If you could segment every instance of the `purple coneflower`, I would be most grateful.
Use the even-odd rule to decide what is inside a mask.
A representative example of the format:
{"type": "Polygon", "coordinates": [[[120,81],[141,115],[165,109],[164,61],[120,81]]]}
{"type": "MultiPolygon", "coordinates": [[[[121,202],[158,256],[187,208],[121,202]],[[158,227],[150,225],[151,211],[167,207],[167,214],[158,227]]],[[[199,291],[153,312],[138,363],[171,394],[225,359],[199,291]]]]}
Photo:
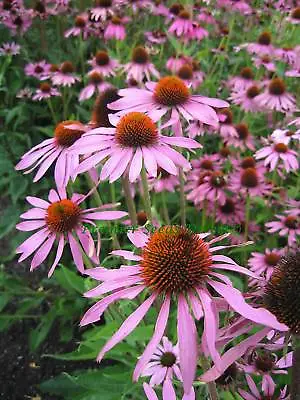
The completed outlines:
{"type": "Polygon", "coordinates": [[[139,47],[134,48],[132,52],[132,56],[131,61],[123,66],[123,70],[127,73],[128,78],[132,78],[138,82],[143,82],[145,77],[147,81],[151,81],[151,75],[158,79],[159,79],[160,75],[154,66],[150,61],[149,55],[146,49],[141,46],[137,46],[139,47]]]}
{"type": "Polygon", "coordinates": [[[26,170],[25,173],[29,173],[38,167],[38,170],[33,181],[36,182],[43,177],[52,164],[56,161],[54,172],[55,181],[58,188],[66,186],[75,169],[79,163],[79,156],[69,152],[69,147],[79,139],[86,130],[83,124],[78,121],[65,121],[58,124],[55,129],[53,138],[47,139],[40,143],[24,154],[19,162],[16,166],[16,170],[26,170]]]}
{"type": "Polygon", "coordinates": [[[271,249],[266,248],[264,253],[252,252],[248,262],[250,268],[256,275],[260,276],[264,276],[267,281],[269,280],[274,270],[274,268],[278,263],[285,251],[281,249],[275,249],[269,250],[271,249]]]}
{"type": "Polygon", "coordinates": [[[228,146],[232,146],[241,150],[244,151],[247,149],[249,149],[253,151],[255,150],[254,141],[253,137],[249,131],[248,126],[248,125],[244,123],[240,123],[234,126],[237,133],[237,136],[230,136],[226,139],[224,139],[224,141],[228,146]]]}
{"type": "Polygon", "coordinates": [[[277,167],[280,162],[283,163],[284,169],[288,172],[293,171],[297,171],[299,168],[299,164],[297,158],[297,152],[289,148],[288,145],[282,142],[276,142],[257,151],[254,155],[256,159],[264,159],[264,165],[269,167],[271,171],[277,167]]]}
{"type": "Polygon", "coordinates": [[[286,88],[285,84],[283,80],[279,78],[275,78],[270,81],[267,89],[262,93],[256,97],[256,101],[258,105],[268,110],[275,110],[281,112],[288,113],[293,113],[296,109],[296,101],[294,97],[290,93],[286,92],[286,88]]]}
{"type": "Polygon", "coordinates": [[[229,79],[228,83],[227,83],[230,88],[234,91],[238,92],[242,90],[247,90],[247,89],[255,84],[254,78],[254,74],[251,68],[249,67],[244,67],[240,72],[239,76],[235,76],[229,79]]]}
{"type": "Polygon", "coordinates": [[[267,228],[269,233],[273,233],[278,232],[279,236],[287,237],[289,246],[293,246],[297,241],[300,234],[300,228],[299,217],[293,214],[288,215],[275,215],[278,220],[266,223],[265,225],[267,228]]]}
{"type": "Polygon", "coordinates": [[[253,85],[248,88],[249,89],[238,91],[233,91],[228,99],[234,104],[240,106],[243,111],[248,112],[257,112],[261,111],[261,107],[257,104],[256,99],[256,98],[260,93],[260,89],[257,85],[253,85]]]}
{"type": "Polygon", "coordinates": [[[194,26],[193,22],[191,18],[191,14],[187,10],[183,9],[184,10],[180,11],[178,15],[173,22],[168,30],[168,32],[177,35],[175,36],[186,38],[193,34],[194,30],[194,26]]]}
{"type": "Polygon", "coordinates": [[[263,32],[258,38],[258,39],[257,43],[251,43],[246,45],[247,50],[248,52],[256,54],[260,56],[266,56],[264,55],[271,56],[274,52],[274,48],[272,44],[271,43],[271,36],[269,32],[263,32]]]}
{"type": "Polygon", "coordinates": [[[267,71],[274,72],[276,71],[276,66],[275,64],[269,56],[265,55],[266,56],[257,57],[253,57],[254,65],[258,68],[260,68],[262,65],[267,71]]]}
{"type": "Polygon", "coordinates": [[[44,80],[49,78],[50,69],[51,65],[44,60],[41,61],[36,63],[30,63],[26,65],[24,70],[26,75],[28,76],[32,76],[40,80],[44,80]]]}
{"type": "Polygon", "coordinates": [[[293,9],[290,14],[288,18],[286,19],[291,23],[296,25],[300,24],[300,7],[296,7],[298,8],[293,9]]]}
{"type": "Polygon", "coordinates": [[[274,399],[275,388],[275,384],[269,381],[269,380],[262,385],[262,393],[260,393],[254,381],[250,376],[246,376],[247,383],[249,387],[251,393],[249,393],[242,389],[238,389],[238,391],[241,397],[245,400],[263,400],[267,399],[282,400],[288,400],[290,396],[286,396],[287,386],[282,390],[280,391],[280,395],[275,398],[274,399]]]}
{"type": "Polygon", "coordinates": [[[155,192],[158,193],[163,192],[161,191],[175,192],[175,188],[179,186],[179,180],[178,176],[173,175],[164,170],[160,168],[159,168],[157,172],[157,177],[149,180],[149,186],[152,187],[155,192]]]}
{"type": "Polygon", "coordinates": [[[235,172],[230,175],[229,189],[234,193],[238,193],[239,192],[244,195],[257,196],[264,196],[269,194],[271,189],[271,184],[267,183],[264,176],[263,172],[259,169],[254,167],[248,167],[243,169],[242,169],[235,172]]]}
{"type": "Polygon", "coordinates": [[[59,71],[53,73],[52,78],[51,76],[52,82],[53,84],[57,86],[65,86],[69,87],[73,85],[78,81],[81,79],[74,74],[75,70],[75,69],[72,63],[68,61],[65,61],[65,62],[61,64],[59,71]]]}
{"type": "Polygon", "coordinates": [[[91,8],[90,12],[91,16],[92,19],[97,22],[98,20],[105,21],[111,16],[113,15],[113,9],[115,5],[116,5],[118,1],[114,0],[95,0],[95,6],[91,8]]]}
{"type": "Polygon", "coordinates": [[[6,42],[8,43],[3,43],[0,48],[0,56],[14,56],[20,54],[20,52],[21,46],[18,44],[14,42],[6,42]]]}
{"type": "Polygon", "coordinates": [[[117,60],[110,58],[109,54],[105,51],[103,50],[99,50],[101,51],[97,51],[94,58],[88,61],[88,63],[92,66],[93,70],[95,70],[100,73],[105,77],[108,76],[115,76],[115,71],[119,66],[119,64],[117,60]]]}
{"type": "Polygon", "coordinates": [[[198,120],[209,125],[218,126],[219,119],[214,108],[228,107],[228,103],[222,100],[207,97],[199,95],[191,95],[189,89],[181,79],[175,76],[167,76],[156,82],[146,82],[146,89],[121,89],[119,92],[121,99],[109,105],[109,108],[113,110],[121,110],[118,114],[123,114],[135,110],[146,112],[150,115],[161,117],[170,111],[172,116],[167,125],[178,125],[181,130],[180,115],[189,122],[192,120],[198,120]]]}
{"type": "Polygon", "coordinates": [[[263,308],[253,308],[245,302],[243,295],[229,283],[227,275],[224,283],[220,269],[232,270],[255,278],[253,273],[235,263],[231,258],[215,253],[229,246],[223,245],[214,247],[215,243],[225,238],[228,234],[223,235],[209,241],[204,240],[210,233],[196,234],[186,228],[178,226],[163,226],[149,236],[139,231],[128,233],[129,238],[135,246],[140,249],[140,256],[133,252],[120,250],[111,252],[126,259],[137,261],[137,265],[123,266],[118,269],[110,270],[101,267],[87,270],[88,276],[103,282],[85,294],[86,297],[98,297],[109,292],[112,293],[99,301],[87,311],[81,322],[82,326],[98,321],[101,316],[110,304],[123,298],[134,299],[138,294],[145,292],[150,294],[142,303],[123,323],[117,332],[109,339],[100,352],[97,358],[99,362],[103,359],[104,355],[133,331],[152,307],[156,299],[162,301],[155,329],[155,333],[137,363],[133,376],[137,380],[150,360],[162,338],[168,322],[171,302],[175,302],[177,306],[177,331],[180,369],[182,376],[185,394],[190,394],[195,375],[198,357],[197,332],[194,320],[204,318],[204,329],[202,340],[205,344],[209,354],[218,366],[220,358],[216,348],[216,337],[218,326],[218,313],[214,299],[208,291],[208,287],[213,288],[234,310],[259,324],[265,324],[281,330],[286,330],[285,325],[278,323],[275,317],[263,308]],[[194,318],[189,309],[188,302],[189,301],[194,318]]]}
{"type": "Polygon", "coordinates": [[[167,35],[162,31],[158,30],[155,31],[145,32],[145,36],[148,42],[155,44],[161,44],[165,43],[167,39],[167,35]]]}
{"type": "Polygon", "coordinates": [[[166,68],[174,74],[176,74],[179,69],[184,65],[186,64],[190,64],[192,60],[191,58],[184,55],[176,55],[172,56],[168,59],[166,64],[166,68]]]}
{"type": "Polygon", "coordinates": [[[42,82],[40,85],[39,89],[37,89],[35,93],[32,97],[32,100],[36,101],[40,101],[46,99],[57,96],[61,96],[60,92],[55,88],[51,87],[51,85],[50,84],[46,82],[42,82]]]}
{"type": "Polygon", "coordinates": [[[104,33],[104,37],[106,40],[113,39],[120,40],[124,40],[126,36],[126,32],[124,24],[128,21],[125,17],[123,18],[117,16],[113,16],[105,29],[104,33]]]}
{"type": "Polygon", "coordinates": [[[92,70],[87,74],[88,78],[89,81],[87,86],[81,90],[80,94],[79,95],[79,101],[83,101],[88,99],[90,98],[96,93],[100,94],[101,93],[112,86],[111,84],[104,81],[103,78],[102,74],[100,73],[96,70],[92,70]]]}
{"type": "Polygon", "coordinates": [[[57,240],[58,244],[55,259],[49,271],[48,276],[50,277],[53,273],[62,256],[65,241],[69,243],[74,262],[78,270],[83,274],[84,270],[82,251],[96,264],[100,263],[94,245],[94,241],[90,233],[82,224],[86,223],[94,225],[94,220],[114,220],[124,217],[128,213],[120,211],[103,211],[107,206],[89,209],[81,209],[80,204],[86,197],[74,193],[71,199],[67,199],[65,189],[61,188],[58,191],[50,190],[48,198],[49,202],[36,197],[27,196],[26,200],[35,207],[21,215],[21,218],[27,220],[18,224],[16,228],[22,231],[29,231],[38,230],[17,248],[16,252],[21,254],[19,262],[23,261],[35,252],[34,256],[31,263],[31,270],[33,270],[43,263],[51,251],[57,240]]]}
{"type": "Polygon", "coordinates": [[[178,172],[176,165],[186,169],[190,168],[189,162],[179,153],[172,149],[170,145],[189,148],[199,148],[202,146],[192,139],[180,137],[169,137],[159,134],[157,127],[151,118],[145,114],[138,112],[131,112],[121,117],[111,116],[110,121],[115,127],[111,128],[100,127],[89,131],[73,147],[73,151],[78,154],[94,154],[87,157],[78,167],[77,173],[82,173],[97,165],[109,155],[109,158],[104,165],[101,172],[100,179],[104,180],[108,178],[112,182],[116,180],[129,169],[129,178],[130,182],[134,182],[140,175],[143,163],[150,176],[157,176],[157,165],[171,174],[176,175],[178,172]]]}
{"type": "Polygon", "coordinates": [[[63,35],[67,38],[71,36],[82,36],[83,39],[87,39],[88,36],[90,32],[88,25],[89,21],[89,17],[87,13],[85,13],[75,17],[74,26],[66,31],[63,35]]]}
{"type": "Polygon", "coordinates": [[[238,138],[238,134],[234,125],[233,124],[233,115],[230,109],[226,108],[227,109],[223,109],[219,110],[219,132],[221,137],[226,141],[230,138],[238,138]]]}

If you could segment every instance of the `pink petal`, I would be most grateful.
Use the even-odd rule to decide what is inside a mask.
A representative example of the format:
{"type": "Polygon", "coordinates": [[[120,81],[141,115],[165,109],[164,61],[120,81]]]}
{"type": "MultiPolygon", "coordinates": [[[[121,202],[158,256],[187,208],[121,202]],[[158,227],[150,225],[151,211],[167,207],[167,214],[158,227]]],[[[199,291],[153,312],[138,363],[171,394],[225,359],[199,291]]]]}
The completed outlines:
{"type": "Polygon", "coordinates": [[[28,221],[22,222],[16,225],[16,229],[23,231],[31,231],[42,227],[46,225],[45,220],[35,220],[31,221],[28,221]]]}
{"type": "Polygon", "coordinates": [[[142,355],[139,359],[136,365],[133,375],[133,381],[137,381],[142,372],[146,365],[150,360],[153,354],[160,342],[164,333],[167,323],[169,314],[170,304],[170,297],[168,294],[163,303],[158,316],[155,327],[154,333],[151,339],[142,355]]]}
{"type": "Polygon", "coordinates": [[[142,259],[139,255],[135,255],[133,252],[126,250],[115,250],[110,253],[117,256],[120,256],[128,260],[136,261],[140,261],[142,259]]]}
{"type": "Polygon", "coordinates": [[[148,383],[144,382],[143,385],[144,391],[146,395],[148,400],[158,400],[158,398],[154,390],[153,389],[148,383]]]}
{"type": "Polygon", "coordinates": [[[16,250],[17,253],[23,253],[19,259],[19,262],[23,261],[23,260],[29,256],[46,240],[49,234],[49,232],[48,228],[45,228],[35,233],[23,242],[16,250]]]}
{"type": "Polygon", "coordinates": [[[231,308],[246,318],[255,322],[259,324],[263,324],[272,328],[277,329],[281,331],[286,331],[289,329],[283,324],[279,323],[274,315],[267,310],[263,308],[254,308],[247,304],[244,299],[242,294],[236,289],[219,282],[208,280],[208,283],[227,301],[231,308]]]}
{"type": "Polygon", "coordinates": [[[55,234],[52,234],[43,244],[36,253],[32,260],[30,269],[31,271],[41,264],[46,258],[51,250],[56,238],[55,234]]]}
{"type": "Polygon", "coordinates": [[[195,323],[189,312],[187,303],[183,295],[179,295],[178,300],[177,328],[178,334],[179,357],[180,361],[180,369],[182,374],[184,391],[187,395],[190,391],[195,377],[198,356],[197,339],[197,333],[195,323]]]}
{"type": "Polygon", "coordinates": [[[132,159],[129,171],[129,180],[130,182],[134,182],[140,174],[142,167],[143,158],[142,157],[142,152],[140,148],[137,148],[135,153],[132,159]]]}
{"type": "Polygon", "coordinates": [[[99,301],[90,308],[84,315],[79,324],[82,326],[98,321],[103,313],[107,308],[112,303],[121,299],[127,299],[131,300],[133,299],[144,290],[145,286],[137,286],[139,287],[128,288],[120,290],[106,297],[99,301]]]}
{"type": "Polygon", "coordinates": [[[73,233],[68,233],[68,238],[72,255],[74,262],[79,272],[84,273],[84,268],[82,255],[81,251],[80,246],[75,239],[72,234],[73,233]]]}
{"type": "Polygon", "coordinates": [[[107,342],[102,349],[98,355],[97,360],[100,363],[105,354],[107,352],[111,349],[126,337],[134,330],[144,317],[152,305],[158,294],[153,294],[138,307],[123,323],[119,329],[107,342]]]}
{"type": "Polygon", "coordinates": [[[26,198],[27,202],[34,206],[39,208],[46,209],[51,205],[46,201],[36,197],[28,196],[26,198]]]}
{"type": "Polygon", "coordinates": [[[216,348],[216,344],[217,330],[218,329],[217,322],[217,312],[216,307],[208,291],[205,289],[196,288],[201,301],[204,313],[204,329],[203,334],[206,339],[207,348],[211,357],[217,366],[218,368],[220,365],[220,356],[216,348]]]}
{"type": "Polygon", "coordinates": [[[137,231],[133,232],[129,231],[127,234],[127,235],[129,239],[135,246],[135,247],[140,248],[145,246],[149,238],[147,235],[140,231],[137,231]]]}
{"type": "Polygon", "coordinates": [[[176,400],[176,394],[170,379],[166,378],[163,385],[163,399],[172,400],[176,400]]]}
{"type": "Polygon", "coordinates": [[[210,382],[215,380],[222,375],[225,370],[234,362],[245,354],[247,350],[258,343],[267,335],[271,328],[265,328],[260,331],[249,337],[230,349],[221,357],[220,362],[220,370],[215,365],[201,376],[200,376],[199,380],[205,382],[210,382]]]}
{"type": "Polygon", "coordinates": [[[55,268],[60,260],[63,252],[64,244],[64,235],[62,234],[59,239],[59,241],[56,256],[54,261],[48,273],[48,277],[49,279],[52,275],[55,269],[55,268]]]}

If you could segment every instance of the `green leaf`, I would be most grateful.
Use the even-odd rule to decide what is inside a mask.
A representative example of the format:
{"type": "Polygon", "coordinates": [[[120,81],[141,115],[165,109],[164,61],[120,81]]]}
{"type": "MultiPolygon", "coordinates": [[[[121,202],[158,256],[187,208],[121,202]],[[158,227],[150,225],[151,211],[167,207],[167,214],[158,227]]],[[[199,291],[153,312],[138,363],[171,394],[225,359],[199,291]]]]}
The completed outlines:
{"type": "Polygon", "coordinates": [[[52,308],[46,315],[42,317],[41,321],[37,328],[36,328],[30,332],[29,339],[29,347],[31,352],[32,352],[36,351],[43,341],[44,341],[48,334],[56,317],[56,312],[55,308],[52,308]]]}
{"type": "Polygon", "coordinates": [[[55,273],[55,277],[59,284],[66,290],[70,292],[77,292],[81,294],[85,291],[85,281],[83,277],[78,276],[74,270],[69,269],[62,265],[60,265],[60,268],[56,269],[55,273]]]}

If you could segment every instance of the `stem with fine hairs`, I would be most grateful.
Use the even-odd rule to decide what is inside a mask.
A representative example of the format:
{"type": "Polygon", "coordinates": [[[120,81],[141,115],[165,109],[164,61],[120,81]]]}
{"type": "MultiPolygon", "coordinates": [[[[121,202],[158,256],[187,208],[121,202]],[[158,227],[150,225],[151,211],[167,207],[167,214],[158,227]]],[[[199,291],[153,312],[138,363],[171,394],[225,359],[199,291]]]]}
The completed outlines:
{"type": "Polygon", "coordinates": [[[300,400],[300,336],[293,335],[293,356],[292,375],[291,382],[290,397],[291,395],[290,400],[300,400]]]}
{"type": "MultiPolygon", "coordinates": [[[[208,383],[207,382],[207,386],[210,397],[211,400],[217,400],[219,399],[217,390],[216,385],[217,384],[213,381],[208,383]]],[[[204,372],[208,371],[211,367],[209,360],[203,355],[204,356],[200,356],[200,363],[204,371],[204,372]]]]}
{"type": "Polygon", "coordinates": [[[170,225],[170,219],[168,210],[166,201],[165,192],[166,191],[162,191],[161,193],[162,203],[162,208],[164,219],[167,225],[170,225]]]}
{"type": "Polygon", "coordinates": [[[184,178],[183,169],[181,168],[179,168],[179,172],[180,190],[180,208],[181,220],[181,224],[184,228],[186,225],[186,205],[184,189],[184,178]]]}
{"type": "Polygon", "coordinates": [[[134,201],[131,195],[131,190],[129,181],[128,176],[127,177],[126,175],[122,177],[122,185],[125,197],[127,208],[130,218],[132,226],[137,226],[137,220],[136,209],[134,201]]]}
{"type": "Polygon", "coordinates": [[[141,178],[143,189],[143,193],[145,208],[147,218],[152,224],[152,217],[151,204],[151,200],[149,191],[148,180],[146,172],[144,165],[143,166],[141,172],[141,178]]]}

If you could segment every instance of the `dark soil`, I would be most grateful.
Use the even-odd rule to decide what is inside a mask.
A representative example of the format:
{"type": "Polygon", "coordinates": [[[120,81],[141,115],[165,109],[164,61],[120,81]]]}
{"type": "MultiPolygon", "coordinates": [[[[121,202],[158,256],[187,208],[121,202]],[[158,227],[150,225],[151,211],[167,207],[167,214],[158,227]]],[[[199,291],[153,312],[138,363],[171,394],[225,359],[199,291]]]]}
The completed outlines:
{"type": "MultiPolygon", "coordinates": [[[[52,396],[41,392],[38,388],[39,384],[64,372],[70,373],[76,370],[81,370],[91,368],[97,368],[97,363],[94,361],[67,361],[59,360],[48,357],[44,357],[45,354],[53,354],[66,353],[77,349],[80,338],[80,333],[79,328],[76,330],[71,342],[62,344],[59,340],[59,331],[58,326],[53,326],[46,339],[41,345],[36,353],[30,353],[28,342],[29,332],[36,327],[37,321],[30,319],[25,319],[17,322],[7,330],[0,333],[0,400],[59,400],[63,398],[59,396],[52,396]]],[[[6,272],[14,270],[14,274],[24,280],[24,286],[28,286],[36,290],[40,285],[41,279],[46,276],[46,270],[42,267],[34,272],[29,272],[29,266],[25,263],[19,264],[16,271],[16,262],[12,262],[6,265],[6,272]]],[[[42,307],[41,310],[36,310],[37,313],[45,311],[42,307]]],[[[9,308],[13,311],[13,303],[9,308]]]]}
{"type": "Polygon", "coordinates": [[[28,336],[30,331],[33,327],[33,323],[30,319],[18,322],[7,331],[2,333],[0,337],[0,380],[1,384],[0,391],[0,396],[1,400],[24,400],[28,399],[35,400],[58,400],[62,397],[48,395],[40,392],[37,387],[38,384],[53,377],[58,375],[62,372],[71,372],[75,370],[92,368],[97,366],[96,362],[90,361],[84,361],[75,362],[58,360],[41,356],[45,354],[62,353],[74,350],[78,345],[73,338],[72,343],[62,344],[58,342],[58,329],[54,326],[46,340],[41,346],[37,354],[30,354],[28,347],[28,336]]]}

